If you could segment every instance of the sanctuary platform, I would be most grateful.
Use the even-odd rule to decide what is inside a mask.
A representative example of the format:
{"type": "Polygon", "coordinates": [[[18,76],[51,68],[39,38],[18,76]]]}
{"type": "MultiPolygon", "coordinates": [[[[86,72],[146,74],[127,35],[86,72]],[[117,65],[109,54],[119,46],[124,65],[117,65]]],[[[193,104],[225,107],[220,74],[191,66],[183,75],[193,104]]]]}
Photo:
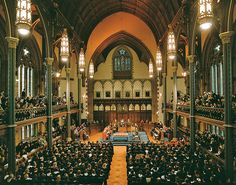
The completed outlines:
{"type": "Polygon", "coordinates": [[[126,146],[129,144],[133,143],[134,142],[148,142],[149,140],[147,135],[146,132],[140,132],[136,133],[132,132],[115,132],[117,133],[113,133],[108,140],[105,140],[109,142],[111,141],[113,145],[126,146]]]}

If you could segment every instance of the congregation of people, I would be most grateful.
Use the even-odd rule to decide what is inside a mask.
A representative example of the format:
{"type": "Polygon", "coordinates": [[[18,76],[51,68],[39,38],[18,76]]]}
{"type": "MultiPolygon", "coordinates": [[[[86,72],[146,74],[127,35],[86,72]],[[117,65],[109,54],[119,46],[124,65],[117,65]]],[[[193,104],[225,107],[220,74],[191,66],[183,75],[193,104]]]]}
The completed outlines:
{"type": "Polygon", "coordinates": [[[172,140],[173,136],[173,132],[171,128],[169,127],[163,126],[163,124],[159,122],[155,123],[154,122],[154,127],[153,127],[150,132],[151,136],[155,139],[153,140],[164,140],[168,141],[172,140]]]}
{"type": "MultiPolygon", "coordinates": [[[[195,101],[195,105],[198,106],[208,107],[217,108],[223,108],[224,106],[224,96],[222,96],[213,92],[204,92],[203,95],[200,95],[196,97],[195,101]]],[[[181,105],[190,105],[190,95],[186,94],[182,94],[181,92],[178,92],[177,99],[178,97],[178,104],[181,105]]],[[[236,95],[232,95],[232,106],[236,108],[236,95]]]]}
{"type": "Polygon", "coordinates": [[[45,146],[46,142],[43,138],[32,138],[29,140],[25,140],[20,142],[16,147],[16,158],[19,159],[23,156],[27,156],[27,154],[31,152],[35,149],[37,149],[41,147],[45,146]]]}
{"type": "Polygon", "coordinates": [[[204,153],[199,149],[198,149],[191,155],[190,145],[179,145],[175,146],[171,145],[157,145],[153,143],[146,143],[148,144],[140,143],[133,143],[127,147],[127,161],[128,183],[129,185],[160,184],[158,183],[175,184],[195,184],[206,183],[216,184],[225,182],[225,178],[224,173],[223,166],[215,161],[208,155],[204,153]]]}
{"type": "Polygon", "coordinates": [[[7,163],[7,152],[8,154],[7,146],[3,143],[1,143],[0,146],[0,181],[3,179],[5,171],[4,167],[7,163]]]}
{"type": "Polygon", "coordinates": [[[74,182],[89,184],[87,183],[94,183],[99,184],[106,183],[109,173],[111,160],[113,155],[113,148],[111,143],[95,143],[89,142],[86,144],[79,142],[71,142],[59,140],[56,144],[53,145],[52,149],[46,149],[41,151],[37,153],[31,158],[23,161],[19,164],[17,172],[15,176],[8,174],[4,177],[4,180],[10,182],[15,181],[19,182],[29,181],[37,183],[38,182],[55,182],[59,183],[74,182]]]}
{"type": "Polygon", "coordinates": [[[208,131],[204,131],[203,133],[197,132],[196,135],[196,140],[199,144],[202,147],[206,149],[215,154],[221,158],[224,159],[224,137],[220,136],[216,134],[213,134],[208,131]]]}
{"type": "MultiPolygon", "coordinates": [[[[28,109],[35,108],[46,107],[47,103],[47,97],[44,95],[30,96],[26,96],[25,90],[23,90],[20,97],[16,97],[15,100],[15,108],[18,109],[28,109]]],[[[6,110],[8,105],[8,97],[4,91],[3,90],[0,94],[0,110],[6,110]]],[[[52,105],[65,105],[67,101],[66,98],[66,93],[64,93],[63,97],[59,97],[55,95],[53,95],[52,100],[52,105]]],[[[75,103],[74,98],[72,93],[70,93],[70,103],[73,104],[75,103]]]]}
{"type": "Polygon", "coordinates": [[[72,139],[75,140],[84,141],[89,140],[90,136],[89,135],[90,127],[88,122],[83,122],[85,123],[80,124],[82,125],[76,126],[74,123],[71,127],[72,139]]]}

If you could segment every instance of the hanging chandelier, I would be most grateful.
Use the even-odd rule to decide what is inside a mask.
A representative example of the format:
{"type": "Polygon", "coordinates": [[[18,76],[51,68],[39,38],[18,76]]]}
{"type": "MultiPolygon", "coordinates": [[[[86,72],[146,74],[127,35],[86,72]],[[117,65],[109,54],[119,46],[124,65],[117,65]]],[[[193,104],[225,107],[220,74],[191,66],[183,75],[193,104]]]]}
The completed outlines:
{"type": "Polygon", "coordinates": [[[85,57],[83,48],[81,48],[79,56],[79,68],[80,72],[84,72],[85,68],[85,57]]]}
{"type": "Polygon", "coordinates": [[[32,17],[31,16],[31,0],[17,0],[16,17],[16,22],[15,24],[17,28],[19,34],[23,36],[25,36],[29,34],[30,33],[32,17]]]}
{"type": "Polygon", "coordinates": [[[61,46],[60,50],[61,48],[60,53],[61,59],[63,62],[67,62],[69,57],[69,42],[67,33],[67,29],[64,29],[61,39],[61,46]]]}
{"type": "Polygon", "coordinates": [[[153,76],[153,65],[151,60],[150,58],[149,65],[149,77],[152,78],[153,76]]]}
{"type": "Polygon", "coordinates": [[[94,77],[94,65],[92,59],[89,66],[89,77],[92,78],[94,77]]]}
{"type": "Polygon", "coordinates": [[[162,57],[159,46],[157,49],[156,57],[156,61],[157,71],[161,71],[162,69],[162,57]]]}
{"type": "Polygon", "coordinates": [[[168,37],[167,44],[167,54],[169,59],[172,60],[175,58],[176,54],[175,39],[174,33],[172,29],[172,27],[169,27],[168,37]]]}
{"type": "Polygon", "coordinates": [[[199,21],[200,27],[202,30],[206,30],[210,28],[212,25],[213,14],[212,5],[212,0],[199,0],[199,15],[198,19],[199,21]]]}

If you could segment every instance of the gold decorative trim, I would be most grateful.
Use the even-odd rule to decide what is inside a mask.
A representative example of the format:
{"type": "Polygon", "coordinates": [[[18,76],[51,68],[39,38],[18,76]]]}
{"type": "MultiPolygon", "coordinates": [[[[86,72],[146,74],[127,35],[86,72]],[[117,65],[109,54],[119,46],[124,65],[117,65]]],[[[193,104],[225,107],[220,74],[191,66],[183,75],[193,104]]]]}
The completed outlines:
{"type": "Polygon", "coordinates": [[[71,69],[72,68],[67,68],[65,69],[67,74],[68,72],[70,75],[71,69]]]}
{"type": "Polygon", "coordinates": [[[8,47],[11,48],[16,49],[17,45],[18,45],[19,39],[14,37],[6,37],[6,39],[8,43],[8,47]]]}
{"type": "Polygon", "coordinates": [[[232,38],[234,34],[234,31],[229,31],[221,33],[220,32],[219,36],[221,39],[223,44],[231,43],[233,40],[232,38]]]}
{"type": "Polygon", "coordinates": [[[189,62],[190,63],[191,63],[195,62],[196,56],[197,55],[190,55],[188,56],[187,57],[187,58],[189,62]]]}
{"type": "Polygon", "coordinates": [[[52,64],[54,60],[54,58],[48,57],[47,59],[46,57],[47,65],[52,65],[52,64]]]}

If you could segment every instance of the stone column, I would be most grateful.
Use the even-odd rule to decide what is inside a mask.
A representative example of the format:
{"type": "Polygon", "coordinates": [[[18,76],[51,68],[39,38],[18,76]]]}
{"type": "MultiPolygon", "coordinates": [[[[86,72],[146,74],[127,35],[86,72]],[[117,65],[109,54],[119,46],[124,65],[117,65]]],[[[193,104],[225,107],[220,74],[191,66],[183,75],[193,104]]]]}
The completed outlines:
{"type": "Polygon", "coordinates": [[[176,111],[177,103],[177,69],[178,65],[175,59],[173,62],[173,68],[172,66],[173,70],[173,138],[177,138],[177,115],[176,111]]]}
{"type": "Polygon", "coordinates": [[[166,110],[167,98],[167,91],[166,93],[167,89],[166,82],[166,78],[167,74],[166,73],[162,73],[163,75],[163,124],[166,125],[167,125],[167,114],[166,110]]]}
{"type": "Polygon", "coordinates": [[[88,102],[88,113],[89,111],[88,117],[88,121],[92,121],[93,119],[93,106],[94,90],[94,81],[91,77],[88,81],[88,98],[87,96],[88,102]]]}
{"type": "Polygon", "coordinates": [[[76,121],[78,121],[78,125],[82,124],[81,123],[81,110],[82,112],[81,107],[81,98],[82,84],[82,76],[80,72],[78,72],[78,103],[79,115],[79,119],[76,121]]]}
{"type": "Polygon", "coordinates": [[[227,180],[228,180],[233,183],[234,166],[233,159],[234,133],[233,135],[235,125],[234,124],[232,118],[233,113],[232,110],[232,76],[233,78],[232,69],[232,45],[234,32],[232,31],[227,31],[229,32],[224,32],[219,35],[222,41],[223,45],[223,67],[224,93],[224,116],[225,144],[225,171],[227,180]]]}
{"type": "Polygon", "coordinates": [[[195,55],[189,55],[188,57],[189,63],[189,67],[190,77],[189,81],[190,93],[190,113],[189,117],[190,121],[190,136],[191,148],[192,152],[194,152],[196,148],[195,137],[196,128],[195,127],[195,84],[195,73],[194,73],[196,57],[195,55]]]}
{"type": "Polygon", "coordinates": [[[48,58],[46,59],[47,63],[47,100],[48,104],[47,109],[47,137],[48,147],[51,148],[52,146],[52,64],[54,60],[54,58],[48,58]]]}
{"type": "MultiPolygon", "coordinates": [[[[66,70],[66,93],[67,109],[67,140],[70,141],[71,141],[71,116],[70,101],[70,74],[71,70],[67,65],[66,70]]],[[[69,61],[68,62],[69,64],[69,61]]]]}
{"type": "Polygon", "coordinates": [[[7,130],[7,134],[8,140],[7,138],[8,144],[7,142],[8,148],[8,171],[14,174],[16,170],[16,140],[15,142],[16,136],[16,132],[15,127],[16,129],[15,112],[15,79],[16,59],[16,48],[19,40],[17,38],[11,37],[6,37],[6,39],[8,43],[8,111],[7,130]]]}
{"type": "Polygon", "coordinates": [[[157,95],[156,99],[157,103],[157,110],[156,119],[157,117],[156,121],[159,122],[160,121],[159,116],[160,115],[159,110],[159,104],[160,92],[159,94],[160,88],[160,84],[159,86],[160,82],[159,84],[160,77],[160,73],[158,70],[157,72],[156,82],[157,86],[157,92],[156,90],[157,95]]]}
{"type": "MultiPolygon", "coordinates": [[[[156,122],[157,121],[156,116],[157,118],[157,114],[156,114],[158,110],[157,107],[158,107],[157,102],[158,104],[157,99],[157,83],[156,78],[157,80],[157,75],[155,74],[151,80],[151,86],[152,102],[152,115],[151,120],[148,121],[156,122]]],[[[144,98],[145,96],[144,91],[143,89],[143,93],[142,94],[144,98]]],[[[142,89],[144,88],[143,86],[142,89]]]]}

